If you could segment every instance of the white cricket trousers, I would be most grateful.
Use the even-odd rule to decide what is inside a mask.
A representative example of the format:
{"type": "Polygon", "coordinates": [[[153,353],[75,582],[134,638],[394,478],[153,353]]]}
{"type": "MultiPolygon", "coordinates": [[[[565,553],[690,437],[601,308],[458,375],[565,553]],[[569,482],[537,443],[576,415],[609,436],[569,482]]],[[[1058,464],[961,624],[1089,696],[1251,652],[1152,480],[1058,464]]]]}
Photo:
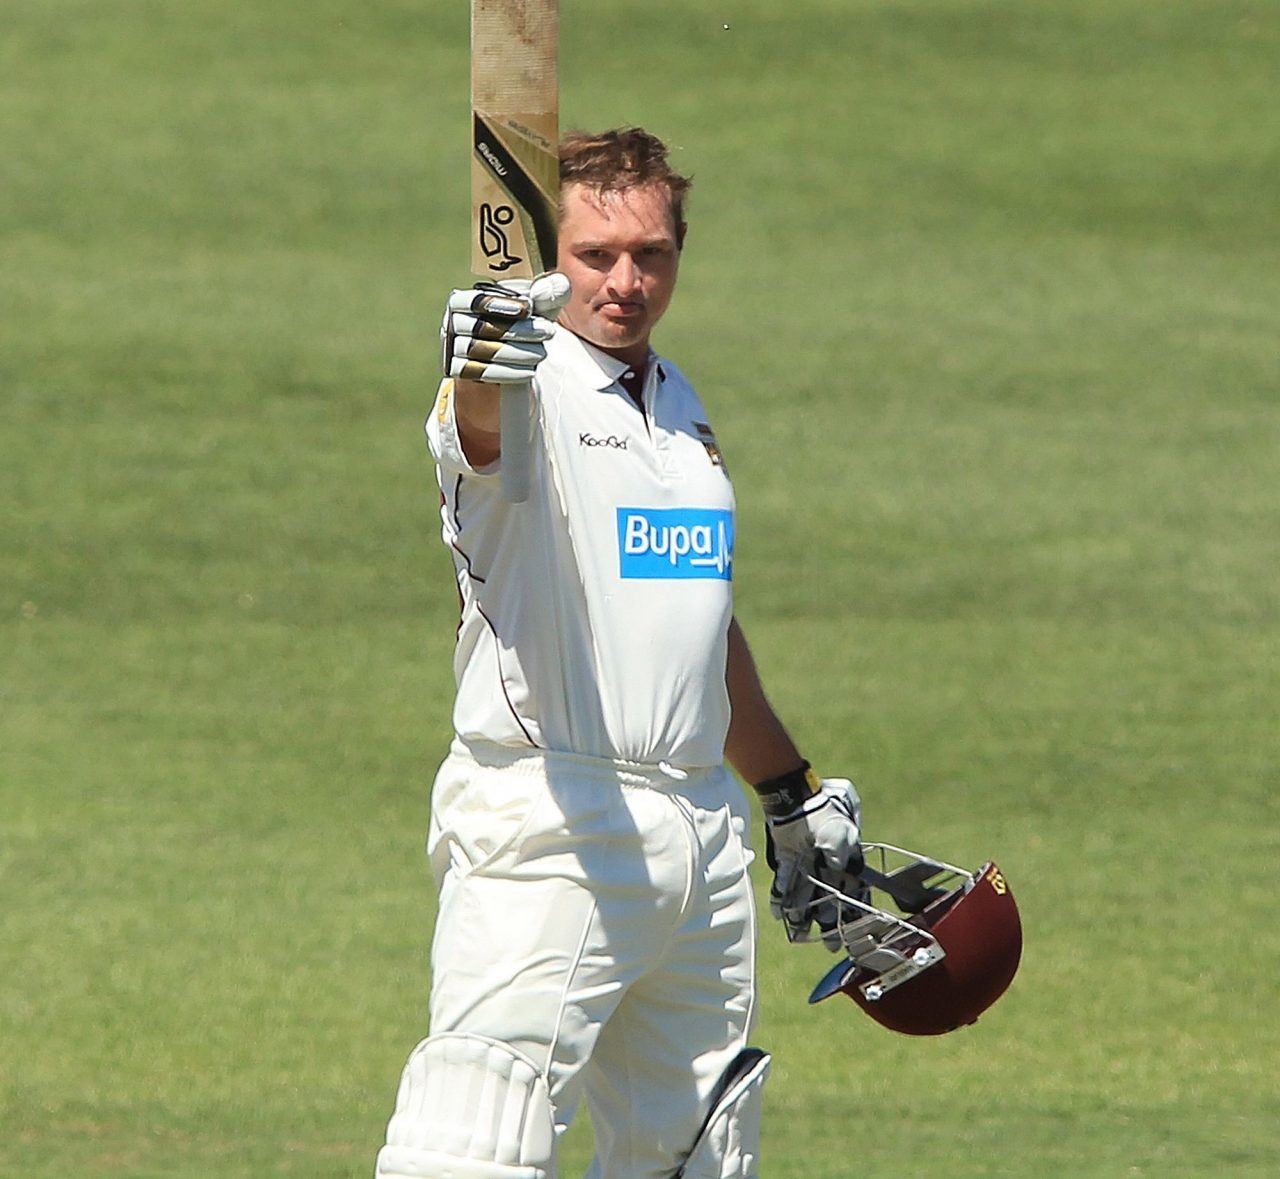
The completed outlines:
{"type": "Polygon", "coordinates": [[[712,1090],[729,1063],[747,1046],[755,1005],[755,912],[750,880],[750,818],[745,793],[724,767],[682,773],[589,758],[455,743],[434,784],[428,850],[440,892],[433,948],[430,1032],[476,1034],[511,1045],[541,1067],[549,1085],[558,1140],[586,1094],[597,1145],[591,1179],[669,1179],[695,1140],[712,1090]]]}

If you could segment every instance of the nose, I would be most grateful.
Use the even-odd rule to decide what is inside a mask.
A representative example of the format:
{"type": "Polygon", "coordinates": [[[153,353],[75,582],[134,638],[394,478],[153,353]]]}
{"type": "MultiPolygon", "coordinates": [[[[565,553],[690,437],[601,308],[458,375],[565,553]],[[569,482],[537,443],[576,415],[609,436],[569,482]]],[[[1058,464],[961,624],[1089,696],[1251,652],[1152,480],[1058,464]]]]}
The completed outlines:
{"type": "Polygon", "coordinates": [[[624,251],[617,256],[609,275],[609,284],[615,293],[625,295],[633,294],[640,286],[640,271],[630,253],[624,251]]]}

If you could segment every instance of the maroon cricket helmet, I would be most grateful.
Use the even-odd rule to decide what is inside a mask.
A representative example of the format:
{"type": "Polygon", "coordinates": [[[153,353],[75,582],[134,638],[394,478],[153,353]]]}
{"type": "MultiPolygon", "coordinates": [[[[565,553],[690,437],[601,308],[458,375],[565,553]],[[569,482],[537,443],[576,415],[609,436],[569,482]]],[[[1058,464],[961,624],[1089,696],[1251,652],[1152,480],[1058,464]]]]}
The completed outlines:
{"type": "Polygon", "coordinates": [[[974,873],[888,844],[863,844],[868,863],[858,896],[849,895],[813,880],[822,894],[814,906],[827,906],[827,924],[834,904],[836,925],[847,956],[822,979],[809,998],[813,1004],[842,991],[877,1022],[891,1030],[910,1035],[938,1035],[972,1023],[1007,991],[1021,959],[1022,935],[1019,913],[1009,883],[993,861],[974,873]],[[883,905],[876,903],[877,892],[889,898],[883,905]]]}

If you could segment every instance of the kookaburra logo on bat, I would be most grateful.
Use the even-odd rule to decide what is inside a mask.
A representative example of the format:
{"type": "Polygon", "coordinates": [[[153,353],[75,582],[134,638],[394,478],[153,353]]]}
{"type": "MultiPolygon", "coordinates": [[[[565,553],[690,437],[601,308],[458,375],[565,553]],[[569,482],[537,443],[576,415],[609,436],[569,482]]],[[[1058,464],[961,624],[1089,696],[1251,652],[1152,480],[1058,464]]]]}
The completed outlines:
{"type": "Polygon", "coordinates": [[[509,205],[494,206],[487,202],[481,204],[479,228],[479,244],[491,270],[501,273],[524,260],[511,252],[510,243],[505,227],[511,225],[515,218],[515,210],[509,205]]]}

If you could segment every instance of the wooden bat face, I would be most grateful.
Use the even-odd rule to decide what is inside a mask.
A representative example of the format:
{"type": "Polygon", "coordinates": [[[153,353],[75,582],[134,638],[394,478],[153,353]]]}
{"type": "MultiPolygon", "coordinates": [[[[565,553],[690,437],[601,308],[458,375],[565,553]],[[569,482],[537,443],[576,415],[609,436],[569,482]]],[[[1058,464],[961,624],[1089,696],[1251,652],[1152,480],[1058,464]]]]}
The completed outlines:
{"type": "Polygon", "coordinates": [[[555,266],[559,188],[558,139],[558,0],[471,0],[471,65],[473,130],[472,173],[472,272],[493,279],[533,276],[555,266]]]}

